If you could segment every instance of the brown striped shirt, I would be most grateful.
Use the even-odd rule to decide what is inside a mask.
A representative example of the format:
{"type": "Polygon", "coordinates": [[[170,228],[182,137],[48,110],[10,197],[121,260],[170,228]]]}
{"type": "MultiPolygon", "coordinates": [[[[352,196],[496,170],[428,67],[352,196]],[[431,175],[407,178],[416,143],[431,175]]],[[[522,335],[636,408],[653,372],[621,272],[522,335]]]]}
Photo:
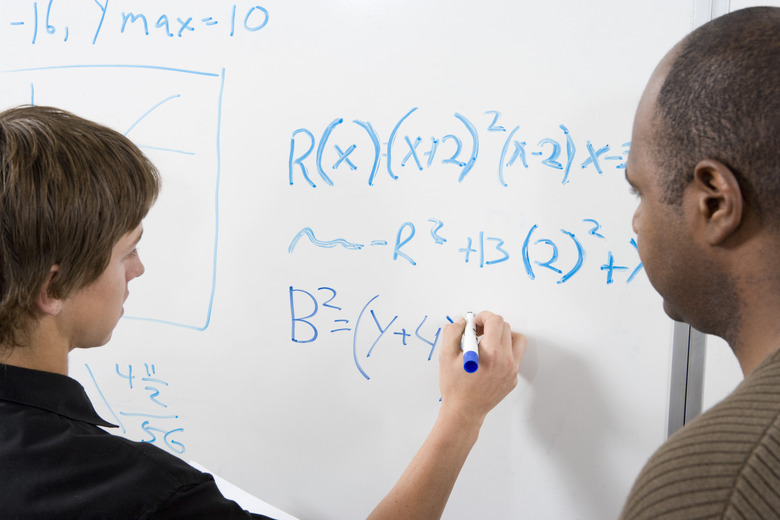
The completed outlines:
{"type": "Polygon", "coordinates": [[[769,519],[780,518],[780,351],[776,351],[765,360],[724,400],[677,432],[651,457],[636,481],[621,515],[623,519],[769,519]]]}

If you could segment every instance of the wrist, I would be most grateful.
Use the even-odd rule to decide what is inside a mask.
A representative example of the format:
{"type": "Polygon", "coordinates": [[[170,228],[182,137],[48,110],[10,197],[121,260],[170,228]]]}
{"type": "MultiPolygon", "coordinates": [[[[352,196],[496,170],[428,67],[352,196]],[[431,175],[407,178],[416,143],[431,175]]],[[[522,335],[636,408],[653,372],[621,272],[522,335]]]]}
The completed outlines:
{"type": "Polygon", "coordinates": [[[475,441],[484,422],[486,414],[477,413],[453,404],[443,403],[436,422],[444,429],[455,432],[464,438],[471,438],[475,441]]]}

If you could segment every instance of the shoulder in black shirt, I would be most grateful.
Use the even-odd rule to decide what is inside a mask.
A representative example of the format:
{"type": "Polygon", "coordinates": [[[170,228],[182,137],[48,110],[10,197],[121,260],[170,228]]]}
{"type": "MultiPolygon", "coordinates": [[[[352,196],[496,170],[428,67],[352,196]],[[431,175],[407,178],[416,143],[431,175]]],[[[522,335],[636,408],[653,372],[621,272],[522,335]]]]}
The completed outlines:
{"type": "Polygon", "coordinates": [[[4,519],[135,519],[262,519],[267,517],[248,513],[221,495],[212,477],[195,469],[176,457],[150,444],[134,442],[105,432],[98,426],[113,427],[97,415],[81,385],[68,376],[0,364],[0,505],[4,519]]]}

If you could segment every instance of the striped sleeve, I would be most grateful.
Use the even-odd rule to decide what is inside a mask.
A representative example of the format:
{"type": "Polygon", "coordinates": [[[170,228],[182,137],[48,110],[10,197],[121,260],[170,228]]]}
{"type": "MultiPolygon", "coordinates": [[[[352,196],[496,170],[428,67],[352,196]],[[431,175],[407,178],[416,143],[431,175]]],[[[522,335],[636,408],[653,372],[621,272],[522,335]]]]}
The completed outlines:
{"type": "Polygon", "coordinates": [[[675,434],[654,454],[640,474],[629,496],[621,517],[626,520],[655,519],[683,519],[690,520],[710,518],[743,519],[780,518],[780,357],[775,353],[755,370],[729,397],[675,434]]]}

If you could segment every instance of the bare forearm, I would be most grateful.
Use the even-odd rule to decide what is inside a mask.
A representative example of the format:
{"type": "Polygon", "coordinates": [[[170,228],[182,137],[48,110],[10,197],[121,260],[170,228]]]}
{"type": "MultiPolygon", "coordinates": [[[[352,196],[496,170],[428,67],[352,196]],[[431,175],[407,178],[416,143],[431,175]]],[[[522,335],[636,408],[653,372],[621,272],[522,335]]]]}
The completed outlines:
{"type": "Polygon", "coordinates": [[[519,364],[527,342],[522,335],[514,333],[500,316],[484,311],[474,319],[477,326],[483,333],[480,349],[480,367],[477,373],[464,372],[459,340],[465,329],[465,320],[460,320],[445,327],[440,354],[440,388],[442,392],[442,407],[433,429],[399,480],[390,492],[369,516],[369,520],[434,520],[440,518],[459,473],[476,440],[485,417],[516,385],[519,364]]]}
{"type": "Polygon", "coordinates": [[[481,421],[468,421],[443,409],[439,415],[433,429],[418,452],[391,491],[369,516],[369,520],[401,519],[406,520],[423,519],[428,520],[440,518],[462,466],[477,439],[481,421]]]}

